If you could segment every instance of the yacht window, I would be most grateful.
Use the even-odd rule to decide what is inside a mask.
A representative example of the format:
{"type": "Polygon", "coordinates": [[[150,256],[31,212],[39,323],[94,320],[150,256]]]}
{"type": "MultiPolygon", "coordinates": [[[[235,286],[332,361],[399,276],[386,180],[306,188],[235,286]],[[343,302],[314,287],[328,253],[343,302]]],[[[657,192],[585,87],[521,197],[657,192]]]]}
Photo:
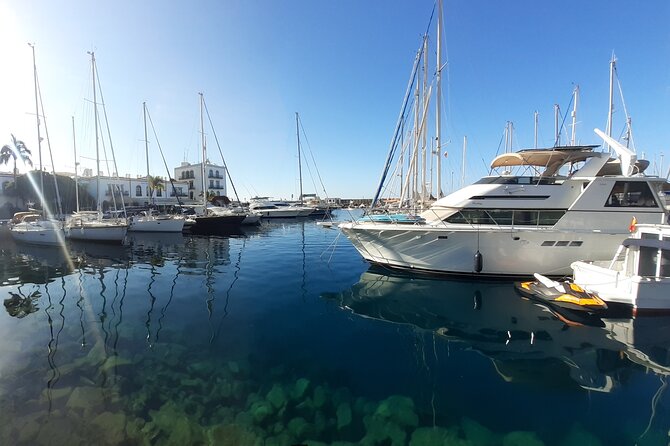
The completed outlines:
{"type": "Polygon", "coordinates": [[[651,190],[646,182],[621,181],[617,181],[614,186],[605,204],[605,207],[658,207],[657,203],[651,190]]]}
{"type": "Polygon", "coordinates": [[[656,276],[656,262],[658,253],[658,249],[649,247],[640,247],[639,254],[639,262],[638,275],[643,276],[656,276]]]}
{"type": "Polygon", "coordinates": [[[670,277],[670,250],[662,250],[661,253],[661,259],[660,276],[663,277],[670,277]]]}
{"type": "Polygon", "coordinates": [[[472,224],[504,225],[527,226],[535,226],[539,225],[548,226],[553,226],[565,214],[565,210],[514,210],[486,209],[467,209],[467,208],[446,218],[445,221],[449,223],[472,224]]]}

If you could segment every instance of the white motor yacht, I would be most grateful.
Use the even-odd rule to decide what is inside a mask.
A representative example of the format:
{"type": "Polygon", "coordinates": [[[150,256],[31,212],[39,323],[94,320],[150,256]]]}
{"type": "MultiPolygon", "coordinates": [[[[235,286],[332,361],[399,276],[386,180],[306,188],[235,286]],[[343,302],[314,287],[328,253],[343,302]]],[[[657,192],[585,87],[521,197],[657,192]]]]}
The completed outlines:
{"type": "Polygon", "coordinates": [[[252,200],[249,207],[251,211],[259,214],[264,218],[290,218],[301,217],[310,215],[313,209],[299,206],[295,206],[285,202],[264,200],[252,200]]]}
{"type": "Polygon", "coordinates": [[[597,130],[598,134],[619,154],[619,159],[611,159],[609,153],[594,151],[595,146],[573,146],[523,150],[498,156],[492,162],[491,169],[504,168],[505,172],[495,176],[488,176],[437,201],[416,220],[403,221],[367,219],[343,223],[339,226],[363,257],[370,262],[390,267],[429,273],[489,276],[529,276],[536,272],[553,277],[571,273],[570,264],[580,259],[607,260],[629,233],[628,229],[633,216],[640,223],[666,223],[667,212],[661,197],[666,179],[643,174],[648,162],[643,160],[637,161],[635,155],[616,141],[597,130]],[[521,175],[508,174],[511,167],[525,168],[526,172],[521,175]]]}
{"type": "Polygon", "coordinates": [[[633,234],[622,242],[611,261],[579,261],[572,263],[574,282],[584,288],[595,293],[608,304],[620,304],[631,309],[634,315],[646,312],[670,312],[670,225],[635,224],[633,234]]]}

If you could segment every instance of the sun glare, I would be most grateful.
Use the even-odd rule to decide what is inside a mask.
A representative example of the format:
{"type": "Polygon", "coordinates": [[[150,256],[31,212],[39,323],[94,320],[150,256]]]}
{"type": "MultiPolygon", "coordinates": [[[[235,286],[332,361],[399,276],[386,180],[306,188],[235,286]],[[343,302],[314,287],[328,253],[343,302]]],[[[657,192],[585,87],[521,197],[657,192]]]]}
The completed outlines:
{"type": "MultiPolygon", "coordinates": [[[[34,100],[31,50],[27,44],[29,40],[23,35],[18,18],[8,5],[0,3],[0,58],[5,68],[0,71],[0,124],[0,145],[11,144],[11,133],[18,139],[24,141],[29,150],[36,155],[37,147],[34,110],[34,100]]],[[[25,166],[19,161],[16,166],[23,172],[29,170],[29,166],[25,166]]],[[[12,167],[1,165],[0,169],[5,170],[12,167]]]]}

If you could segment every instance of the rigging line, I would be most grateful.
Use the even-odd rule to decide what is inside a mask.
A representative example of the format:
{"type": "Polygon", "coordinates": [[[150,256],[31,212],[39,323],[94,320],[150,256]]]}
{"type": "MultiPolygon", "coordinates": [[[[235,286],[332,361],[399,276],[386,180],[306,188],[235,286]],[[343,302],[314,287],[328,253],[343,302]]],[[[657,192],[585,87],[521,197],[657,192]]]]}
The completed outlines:
{"type": "MultiPolygon", "coordinates": [[[[97,68],[97,61],[94,61],[95,65],[95,74],[102,107],[105,121],[105,126],[107,130],[110,148],[112,156],[114,171],[118,177],[118,169],[115,156],[108,119],[102,88],[99,78],[99,72],[97,68]]],[[[120,187],[117,184],[116,187],[120,193],[121,204],[124,216],[126,216],[125,201],[120,187]]],[[[116,201],[114,194],[112,189],[112,194],[114,205],[115,210],[117,210],[116,201]]],[[[103,140],[103,147],[104,145],[104,138],[103,140]]],[[[95,103],[94,106],[98,106],[95,103]]],[[[108,171],[109,173],[109,166],[108,171]]]]}
{"type": "Polygon", "coordinates": [[[390,148],[378,186],[377,190],[369,207],[373,208],[376,204],[378,200],[393,159],[397,148],[400,127],[406,112],[409,99],[412,95],[412,90],[418,75],[418,69],[423,53],[423,41],[427,38],[425,36],[416,55],[414,63],[408,83],[400,115],[397,121],[395,130],[392,139],[390,148]]]}
{"type": "MultiPolygon", "coordinates": [[[[494,156],[494,160],[499,154],[500,149],[502,146],[503,140],[505,137],[505,133],[503,130],[503,132],[500,139],[499,144],[494,156]]],[[[493,171],[493,167],[487,166],[482,156],[482,162],[483,162],[485,166],[489,168],[489,175],[491,175],[493,171]]]]}
{"type": "MultiPolygon", "coordinates": [[[[567,118],[568,114],[568,110],[570,110],[574,97],[572,94],[565,114],[562,114],[563,119],[559,128],[558,135],[560,135],[562,131],[566,130],[566,137],[567,135],[567,129],[565,126],[565,122],[567,118]]],[[[554,147],[556,147],[558,143],[560,136],[557,136],[557,138],[554,142],[554,147]]]]}
{"type": "MultiPolygon", "coordinates": [[[[328,198],[328,195],[324,185],[319,171],[314,156],[312,149],[303,126],[302,121],[298,116],[298,121],[307,146],[314,166],[316,171],[319,182],[324,193],[326,198],[328,198]]],[[[309,169],[309,163],[305,163],[308,165],[309,169]]],[[[316,190],[316,184],[315,187],[316,190]]],[[[310,173],[311,175],[311,170],[310,173]]]]}
{"type": "Polygon", "coordinates": [[[241,202],[231,176],[230,171],[225,161],[214,126],[210,115],[208,109],[206,102],[203,95],[202,101],[203,100],[205,111],[207,115],[209,124],[216,142],[218,150],[220,154],[225,170],[230,182],[234,192],[236,198],[239,205],[241,206],[241,202]]]}
{"type": "MultiPolygon", "coordinates": [[[[183,205],[176,190],[174,183],[174,179],[170,173],[169,169],[167,164],[154,126],[148,109],[146,109],[147,114],[155,139],[157,145],[164,165],[174,194],[180,207],[183,205]]],[[[147,181],[149,180],[147,177],[147,181]]]]}
{"type": "MultiPolygon", "coordinates": [[[[618,76],[618,72],[615,65],[614,69],[616,78],[623,109],[624,109],[624,113],[626,118],[626,123],[630,119],[625,102],[622,89],[620,80],[618,76]]],[[[635,149],[632,132],[632,127],[630,130],[629,128],[630,134],[630,140],[629,142],[632,147],[633,151],[635,151],[635,149]]],[[[628,123],[627,126],[628,128],[628,123]]]]}
{"type": "MultiPolygon", "coordinates": [[[[55,166],[53,158],[53,153],[51,147],[47,124],[46,116],[44,110],[41,91],[41,86],[39,82],[39,78],[36,73],[36,78],[39,100],[45,131],[45,136],[47,140],[47,146],[49,150],[49,154],[52,168],[54,183],[56,198],[57,210],[60,216],[62,213],[62,207],[61,198],[58,185],[57,180],[55,173],[55,166]]],[[[45,204],[48,216],[52,216],[49,206],[45,204]]],[[[44,194],[44,191],[41,192],[44,194]]]]}

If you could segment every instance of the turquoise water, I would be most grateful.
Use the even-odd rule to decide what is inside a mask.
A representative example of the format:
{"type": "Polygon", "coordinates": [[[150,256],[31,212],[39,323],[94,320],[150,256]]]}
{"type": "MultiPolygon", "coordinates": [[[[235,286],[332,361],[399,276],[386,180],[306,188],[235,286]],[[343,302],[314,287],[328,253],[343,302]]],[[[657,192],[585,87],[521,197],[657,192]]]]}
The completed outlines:
{"type": "Polygon", "coordinates": [[[4,231],[0,236],[0,297],[13,300],[6,311],[0,310],[0,445],[83,444],[350,445],[669,445],[670,397],[666,388],[670,365],[670,318],[607,319],[587,326],[574,323],[516,295],[512,283],[439,280],[404,276],[368,266],[339,231],[317,226],[313,220],[274,221],[232,238],[140,235],[130,237],[128,247],[71,244],[67,255],[50,248],[16,246],[4,231]]]}

